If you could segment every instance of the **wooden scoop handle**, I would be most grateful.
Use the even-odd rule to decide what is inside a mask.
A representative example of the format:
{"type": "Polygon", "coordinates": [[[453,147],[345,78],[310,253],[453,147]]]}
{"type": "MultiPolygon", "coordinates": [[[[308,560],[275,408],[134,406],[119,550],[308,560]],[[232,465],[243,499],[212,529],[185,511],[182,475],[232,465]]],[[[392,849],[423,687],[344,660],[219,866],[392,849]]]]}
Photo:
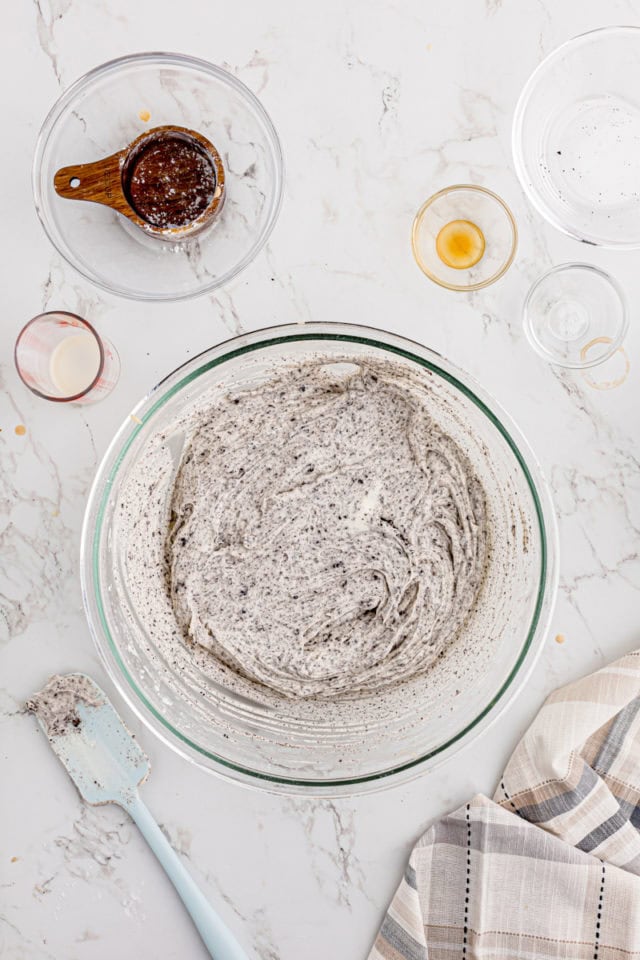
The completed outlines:
{"type": "Polygon", "coordinates": [[[96,202],[113,208],[129,217],[133,212],[123,192],[121,178],[121,172],[124,152],[120,152],[92,163],[66,166],[56,172],[54,178],[54,186],[57,193],[66,199],[81,200],[96,202]]]}

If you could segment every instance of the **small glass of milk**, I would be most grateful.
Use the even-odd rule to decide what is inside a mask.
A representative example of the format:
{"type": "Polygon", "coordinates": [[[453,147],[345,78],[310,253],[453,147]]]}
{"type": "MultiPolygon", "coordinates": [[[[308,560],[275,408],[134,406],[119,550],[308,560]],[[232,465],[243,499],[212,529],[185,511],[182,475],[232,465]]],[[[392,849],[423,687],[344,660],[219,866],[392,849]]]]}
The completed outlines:
{"type": "Polygon", "coordinates": [[[107,395],[114,387],[118,379],[120,367],[117,353],[108,340],[99,336],[90,323],[76,315],[60,310],[37,315],[24,327],[17,338],[14,357],[18,374],[27,387],[40,397],[56,402],[93,403],[107,395]]]}

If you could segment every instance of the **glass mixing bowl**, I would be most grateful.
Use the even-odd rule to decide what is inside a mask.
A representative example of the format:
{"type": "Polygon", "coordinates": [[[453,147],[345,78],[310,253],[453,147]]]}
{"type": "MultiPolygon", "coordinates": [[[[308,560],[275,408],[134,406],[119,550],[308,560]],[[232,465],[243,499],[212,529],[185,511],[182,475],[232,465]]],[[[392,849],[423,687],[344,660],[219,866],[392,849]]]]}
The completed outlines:
{"type": "Polygon", "coordinates": [[[640,136],[640,107],[637,94],[640,83],[640,27],[625,26],[601,28],[573,38],[550,53],[534,71],[522,91],[514,114],[512,144],[515,167],[521,184],[531,203],[548,222],[574,238],[598,246],[640,248],[640,154],[637,147],[640,136]]]}
{"type": "Polygon", "coordinates": [[[511,420],[470,377],[429,349],[393,334],[355,325],[316,323],[278,327],[252,332],[212,348],[173,372],[142,400],[115,435],[93,482],[83,526],[81,557],[83,596],[90,627],[109,674],[128,703],[149,727],[178,753],[207,769],[239,782],[292,793],[339,795],[374,790],[409,779],[460,749],[493,722],[521,689],[540,650],[550,618],[556,589],[557,536],[551,498],[533,454],[511,420]],[[406,683],[391,712],[386,708],[388,691],[371,697],[323,703],[322,719],[307,701],[287,701],[274,707],[238,694],[206,678],[181,640],[167,660],[154,642],[154,631],[143,624],[127,587],[127,562],[133,545],[121,531],[117,518],[128,483],[152,484],[170,496],[184,438],[175,424],[210,390],[256,386],[280,367],[318,355],[355,362],[364,358],[391,359],[423,378],[434,420],[463,447],[485,489],[491,534],[490,558],[477,604],[448,652],[424,675],[406,683]],[[162,455],[149,464],[149,443],[162,455]]]}
{"type": "Polygon", "coordinates": [[[124,57],[98,66],[69,87],[52,108],[41,129],[34,156],[33,186],[36,209],[47,235],[60,254],[88,280],[111,293],[141,300],[183,300],[212,290],[231,280],[252,261],[269,237],[279,213],[283,187],[283,159],[277,134],[261,102],[241,81],[213,64],[184,55],[165,53],[143,53],[124,57]],[[191,129],[207,136],[221,155],[225,172],[225,203],[221,212],[209,229],[187,241],[168,242],[149,235],[107,206],[59,197],[54,188],[54,175],[60,167],[96,161],[124,148],[147,129],[171,124],[191,129]]]}

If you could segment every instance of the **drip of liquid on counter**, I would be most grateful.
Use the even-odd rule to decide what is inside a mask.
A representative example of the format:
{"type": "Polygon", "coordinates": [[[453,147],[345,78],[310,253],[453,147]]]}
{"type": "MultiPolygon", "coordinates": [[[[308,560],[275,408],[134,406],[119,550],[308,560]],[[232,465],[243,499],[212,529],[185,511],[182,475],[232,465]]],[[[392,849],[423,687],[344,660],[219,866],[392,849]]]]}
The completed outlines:
{"type": "Polygon", "coordinates": [[[80,332],[64,338],[54,349],[50,358],[49,370],[51,381],[63,397],[76,396],[86,391],[96,379],[100,368],[100,350],[96,338],[87,332],[80,332]]]}
{"type": "Polygon", "coordinates": [[[485,238],[479,227],[470,221],[461,219],[449,222],[441,228],[436,239],[436,251],[439,257],[444,264],[454,269],[468,269],[476,265],[481,259],[485,251],[485,238]]]}

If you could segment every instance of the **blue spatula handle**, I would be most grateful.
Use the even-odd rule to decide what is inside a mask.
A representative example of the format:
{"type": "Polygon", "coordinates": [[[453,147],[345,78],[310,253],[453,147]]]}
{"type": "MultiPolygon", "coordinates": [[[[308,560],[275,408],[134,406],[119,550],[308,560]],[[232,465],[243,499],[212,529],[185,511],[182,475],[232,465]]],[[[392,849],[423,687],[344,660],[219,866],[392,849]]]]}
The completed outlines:
{"type": "Polygon", "coordinates": [[[216,960],[248,960],[246,953],[214,910],[187,871],[139,796],[136,795],[135,799],[126,805],[127,810],[167,874],[183,902],[212,958],[216,960]]]}

